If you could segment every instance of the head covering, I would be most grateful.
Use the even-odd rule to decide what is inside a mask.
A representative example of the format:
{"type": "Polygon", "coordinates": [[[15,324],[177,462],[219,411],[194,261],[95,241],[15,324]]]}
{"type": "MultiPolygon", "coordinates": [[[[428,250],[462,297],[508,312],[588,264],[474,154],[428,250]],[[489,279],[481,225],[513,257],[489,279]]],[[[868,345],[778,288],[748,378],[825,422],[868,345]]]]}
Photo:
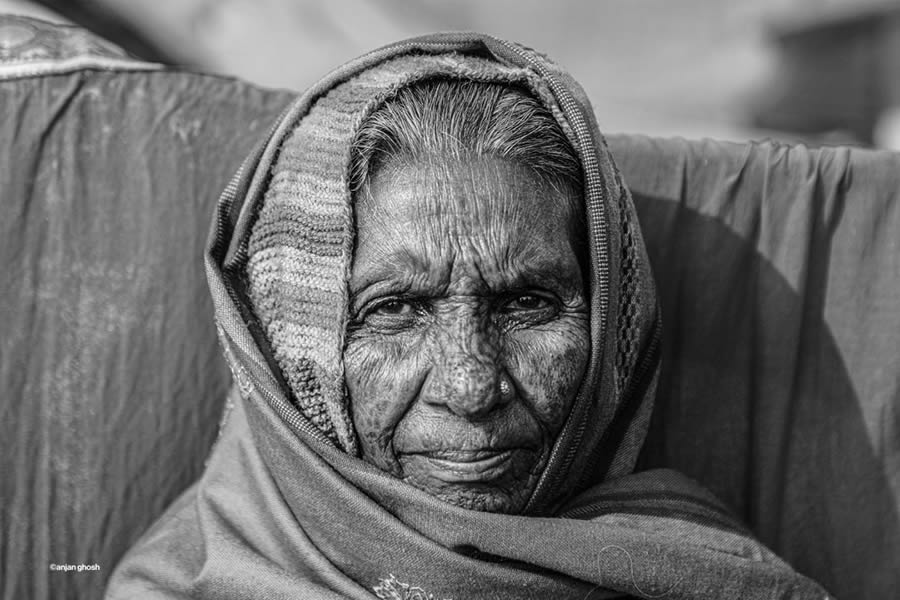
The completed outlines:
{"type": "MultiPolygon", "coordinates": [[[[316,428],[346,451],[355,452],[355,442],[345,401],[342,354],[348,308],[347,281],[352,255],[353,230],[351,196],[347,185],[351,143],[366,117],[405,86],[436,77],[523,85],[548,107],[575,148],[590,155],[600,176],[586,177],[587,214],[598,267],[591,271],[593,356],[589,364],[597,366],[585,379],[578,411],[573,413],[569,435],[561,443],[574,451],[578,446],[568,438],[584,436],[583,423],[596,423],[593,433],[604,431],[620,405],[638,365],[640,349],[646,356],[643,371],[635,376],[632,413],[626,416],[630,431],[622,432],[607,451],[598,452],[609,461],[592,479],[600,480],[615,462],[611,476],[631,471],[645,432],[658,364],[656,340],[659,324],[654,285],[635,221],[634,209],[607,152],[594,151],[603,141],[588,134],[597,129],[585,127],[578,115],[565,115],[547,82],[530,69],[456,52],[431,55],[404,54],[388,59],[339,84],[320,97],[283,142],[249,238],[246,272],[253,313],[257,316],[296,406],[316,428]],[[616,336],[604,335],[614,322],[616,336]],[[569,120],[582,128],[582,140],[569,120]]],[[[596,447],[600,438],[595,436],[580,448],[596,447]]],[[[572,486],[553,484],[552,489],[570,490],[572,486]]]]}
{"type": "Polygon", "coordinates": [[[828,596],[760,545],[708,494],[674,472],[632,473],[648,422],[658,373],[659,319],[655,290],[632,204],[581,88],[546,58],[519,45],[475,34],[445,34],[401,42],[375,51],[335,71],[301,97],[282,118],[268,141],[247,161],[222,196],[209,243],[207,267],[222,344],[239,388],[203,478],[164,516],[116,571],[109,597],[139,596],[151,590],[166,597],[267,598],[273,597],[432,598],[601,598],[622,596],[684,598],[823,598],[828,596]],[[433,77],[515,84],[526,88],[551,111],[582,161],[588,233],[591,358],[583,382],[534,493],[521,515],[482,514],[445,503],[359,460],[346,404],[341,357],[348,311],[348,284],[354,235],[352,197],[347,183],[351,144],[365,117],[405,86],[433,77]]]}

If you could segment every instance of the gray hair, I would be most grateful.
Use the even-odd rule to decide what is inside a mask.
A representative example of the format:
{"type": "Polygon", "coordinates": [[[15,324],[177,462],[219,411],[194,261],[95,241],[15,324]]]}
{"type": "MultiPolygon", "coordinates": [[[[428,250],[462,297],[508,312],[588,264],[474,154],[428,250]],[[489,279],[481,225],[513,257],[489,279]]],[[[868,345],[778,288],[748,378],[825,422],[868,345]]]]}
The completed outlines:
{"type": "Polygon", "coordinates": [[[580,159],[551,111],[526,89],[517,85],[450,79],[428,79],[404,88],[372,113],[363,124],[353,143],[349,175],[351,193],[359,192],[379,168],[394,160],[409,162],[493,157],[510,160],[529,168],[557,190],[564,191],[569,200],[573,241],[581,256],[586,240],[582,169],[580,159]]]}
{"type": "Polygon", "coordinates": [[[438,158],[463,160],[468,158],[494,157],[513,161],[530,168],[554,187],[562,186],[580,199],[582,188],[582,170],[578,156],[551,112],[524,88],[508,84],[446,79],[430,79],[404,88],[370,115],[362,126],[354,142],[350,173],[350,187],[353,192],[360,190],[375,171],[391,160],[416,161],[438,158]]]}

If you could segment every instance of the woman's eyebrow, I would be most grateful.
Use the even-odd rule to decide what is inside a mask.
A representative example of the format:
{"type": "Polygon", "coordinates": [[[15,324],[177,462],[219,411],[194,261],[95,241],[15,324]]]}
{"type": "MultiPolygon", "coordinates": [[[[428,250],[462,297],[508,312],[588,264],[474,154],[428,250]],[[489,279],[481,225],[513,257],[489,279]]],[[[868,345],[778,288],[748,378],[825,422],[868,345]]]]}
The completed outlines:
{"type": "Polygon", "coordinates": [[[428,270],[415,267],[412,263],[417,261],[406,252],[394,252],[386,255],[375,264],[370,264],[353,275],[349,285],[349,293],[350,307],[354,312],[371,299],[390,294],[435,294],[440,286],[447,281],[448,277],[442,277],[436,282],[433,277],[422,277],[428,270]]]}
{"type": "Polygon", "coordinates": [[[578,280],[573,278],[569,272],[561,265],[557,265],[555,269],[547,269],[539,267],[531,268],[513,269],[504,273],[503,286],[506,290],[522,290],[536,287],[561,292],[571,292],[578,288],[578,280]]]}
{"type": "Polygon", "coordinates": [[[365,288],[377,282],[394,279],[399,280],[413,279],[416,273],[429,272],[428,262],[424,259],[415,255],[408,250],[393,250],[380,256],[378,261],[372,261],[359,270],[357,276],[361,280],[360,289],[365,288]]]}

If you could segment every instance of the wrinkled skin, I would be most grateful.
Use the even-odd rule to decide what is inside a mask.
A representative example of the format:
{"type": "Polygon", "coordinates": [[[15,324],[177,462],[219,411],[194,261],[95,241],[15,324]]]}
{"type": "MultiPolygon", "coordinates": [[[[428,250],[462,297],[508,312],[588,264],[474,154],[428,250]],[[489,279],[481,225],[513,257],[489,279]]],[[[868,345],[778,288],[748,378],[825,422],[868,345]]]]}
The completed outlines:
{"type": "Polygon", "coordinates": [[[549,457],[550,450],[578,390],[589,356],[588,310],[581,270],[571,241],[572,217],[565,196],[524,166],[489,158],[463,162],[408,165],[393,162],[379,169],[357,199],[357,240],[350,282],[351,312],[344,358],[353,419],[366,461],[447,502],[475,510],[514,513],[523,509],[549,457]]]}

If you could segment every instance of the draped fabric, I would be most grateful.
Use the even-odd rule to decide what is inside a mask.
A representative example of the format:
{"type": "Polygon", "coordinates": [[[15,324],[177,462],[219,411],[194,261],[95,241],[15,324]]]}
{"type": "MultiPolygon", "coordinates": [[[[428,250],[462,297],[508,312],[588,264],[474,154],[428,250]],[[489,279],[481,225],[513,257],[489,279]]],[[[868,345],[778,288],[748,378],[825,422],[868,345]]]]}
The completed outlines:
{"type": "Polygon", "coordinates": [[[612,139],[611,146],[633,191],[658,285],[667,328],[663,341],[664,364],[653,425],[645,448],[644,467],[667,465],[703,482],[745,520],[757,535],[800,571],[815,577],[840,598],[891,597],[900,586],[900,354],[900,304],[894,301],[900,286],[900,154],[838,147],[811,148],[772,142],[742,144],[708,141],[659,140],[630,136],[612,139]]]}
{"type": "Polygon", "coordinates": [[[202,268],[203,243],[217,194],[290,97],[218,77],[173,72],[131,58],[82,30],[19,17],[1,16],[0,31],[0,299],[0,598],[97,598],[125,550],[200,473],[214,436],[231,378],[216,345],[212,307],[202,268]],[[54,571],[50,565],[97,565],[100,569],[80,572],[54,571]]]}
{"type": "MultiPolygon", "coordinates": [[[[206,265],[222,346],[240,389],[203,477],[123,560],[109,586],[108,597],[268,598],[273,597],[433,598],[651,597],[692,598],[828,598],[828,594],[757,542],[714,498],[675,473],[657,470],[629,476],[645,431],[658,373],[658,317],[654,288],[640,235],[634,226],[634,208],[583,95],[575,83],[535,52],[491,38],[465,34],[449,34],[403,42],[374,52],[336,71],[294,103],[265,145],[248,160],[222,196],[209,240],[206,265]],[[359,102],[346,88],[359,78],[362,90],[378,101],[382,64],[401,73],[479,78],[493,72],[537,79],[536,95],[556,110],[583,163],[590,251],[591,365],[539,483],[522,515],[504,515],[468,511],[442,502],[382,472],[336,446],[290,400],[299,390],[283,384],[264,333],[257,327],[243,286],[246,240],[279,160],[293,160],[289,135],[314,120],[301,164],[321,160],[318,187],[293,201],[322,210],[341,201],[341,194],[327,202],[319,195],[330,189],[325,162],[350,153],[329,148],[328,143],[349,146],[352,135],[343,136],[314,119],[327,118],[329,102],[359,102]]],[[[335,388],[310,373],[304,384],[322,395],[335,388]]],[[[333,227],[348,240],[354,235],[352,224],[338,219],[333,227]]],[[[352,200],[344,177],[344,204],[352,200]]]]}

